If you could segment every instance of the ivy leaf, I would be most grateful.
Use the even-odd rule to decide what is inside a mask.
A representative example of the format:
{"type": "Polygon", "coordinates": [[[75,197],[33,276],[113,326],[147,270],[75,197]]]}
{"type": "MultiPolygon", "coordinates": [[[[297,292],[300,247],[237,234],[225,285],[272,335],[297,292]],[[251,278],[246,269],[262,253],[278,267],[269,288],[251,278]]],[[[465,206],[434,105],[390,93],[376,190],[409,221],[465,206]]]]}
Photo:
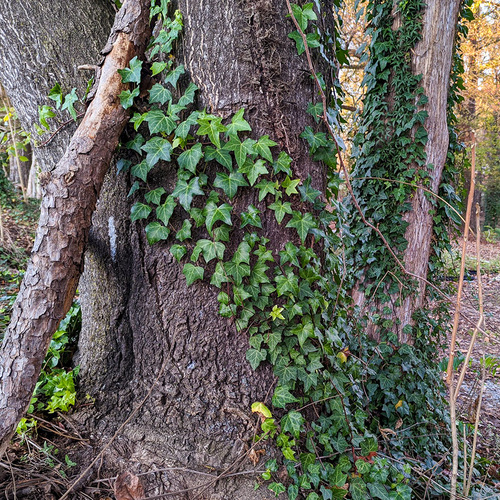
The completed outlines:
{"type": "Polygon", "coordinates": [[[191,261],[196,261],[202,252],[204,259],[207,263],[216,258],[222,261],[225,249],[225,245],[219,242],[215,242],[207,239],[198,240],[191,257],[191,261]]]}
{"type": "Polygon", "coordinates": [[[290,393],[289,387],[281,385],[278,385],[275,390],[272,399],[272,403],[274,407],[279,408],[285,408],[286,405],[292,403],[300,401],[290,393]]]}
{"type": "Polygon", "coordinates": [[[170,161],[170,153],[172,150],[172,146],[168,140],[157,136],[155,136],[145,143],[141,148],[141,149],[147,153],[146,162],[152,167],[161,159],[166,161],[170,161]]]}
{"type": "Polygon", "coordinates": [[[165,70],[168,65],[166,62],[154,62],[151,67],[152,72],[152,76],[154,76],[160,73],[165,70]]]}
{"type": "Polygon", "coordinates": [[[171,195],[179,198],[179,202],[183,208],[187,211],[189,211],[192,201],[194,195],[203,195],[204,193],[199,186],[199,177],[195,177],[188,182],[179,179],[174,190],[171,195]]]}
{"type": "Polygon", "coordinates": [[[62,90],[60,84],[56,82],[56,84],[50,90],[48,96],[51,100],[55,101],[56,105],[56,109],[59,109],[61,106],[63,101],[63,97],[62,90]]]}
{"type": "Polygon", "coordinates": [[[233,207],[225,203],[219,206],[212,202],[208,202],[205,209],[206,215],[205,224],[210,235],[212,235],[212,228],[216,221],[222,221],[228,225],[232,225],[231,216],[231,212],[233,207]]]}
{"type": "Polygon", "coordinates": [[[149,164],[146,160],[144,160],[138,164],[134,165],[131,170],[131,174],[134,176],[139,178],[145,182],[147,181],[147,176],[153,167],[153,166],[149,164]]]}
{"type": "Polygon", "coordinates": [[[284,250],[279,252],[280,256],[280,265],[282,266],[287,263],[291,263],[297,267],[300,267],[300,265],[297,257],[299,250],[296,245],[291,242],[286,242],[284,250]]]}
{"type": "Polygon", "coordinates": [[[116,165],[117,169],[117,173],[126,172],[130,167],[132,163],[131,161],[123,158],[121,158],[117,161],[116,165]]]}
{"type": "Polygon", "coordinates": [[[205,149],[205,157],[206,161],[214,160],[226,168],[230,171],[232,170],[232,161],[231,157],[229,153],[226,149],[222,148],[213,148],[208,145],[205,149]]]}
{"type": "Polygon", "coordinates": [[[145,198],[148,203],[152,203],[156,205],[160,205],[161,198],[166,191],[163,187],[159,187],[145,194],[145,198]]]}
{"type": "Polygon", "coordinates": [[[121,105],[124,109],[128,109],[133,106],[134,102],[134,98],[139,96],[140,92],[140,90],[137,86],[133,91],[127,90],[121,92],[119,96],[121,105]]]}
{"type": "Polygon", "coordinates": [[[76,88],[73,88],[71,92],[65,96],[64,101],[62,105],[61,110],[67,110],[70,114],[74,121],[75,120],[77,119],[77,115],[76,111],[74,107],[74,103],[78,101],[78,97],[76,93],[76,88]]]}
{"type": "Polygon", "coordinates": [[[134,129],[136,132],[144,120],[147,114],[148,113],[142,113],[135,112],[133,116],[130,120],[130,122],[134,124],[134,129]]]}
{"type": "Polygon", "coordinates": [[[300,413],[296,411],[291,411],[281,419],[281,426],[283,432],[288,432],[294,436],[295,438],[299,438],[300,432],[305,421],[304,417],[300,413]]]}
{"type": "Polygon", "coordinates": [[[187,88],[184,93],[181,97],[178,102],[178,105],[182,106],[186,106],[189,104],[193,103],[195,95],[196,90],[198,90],[198,87],[192,82],[190,82],[187,88]]]}
{"type": "Polygon", "coordinates": [[[186,248],[183,245],[175,244],[171,246],[170,251],[170,252],[177,261],[178,263],[182,258],[187,252],[186,248]]]}
{"type": "Polygon", "coordinates": [[[243,118],[244,112],[244,107],[237,112],[233,116],[231,120],[231,124],[227,125],[226,136],[231,137],[237,137],[239,131],[250,131],[252,130],[248,122],[243,118]]]}
{"type": "Polygon", "coordinates": [[[381,500],[391,500],[392,497],[390,497],[388,492],[386,488],[383,484],[377,483],[369,483],[367,485],[370,492],[370,495],[374,498],[378,498],[381,500]]]}
{"type": "Polygon", "coordinates": [[[165,78],[165,83],[169,83],[175,88],[176,88],[179,77],[183,74],[184,74],[185,70],[183,65],[179,65],[173,70],[169,72],[165,78]]]}
{"type": "Polygon", "coordinates": [[[269,173],[264,160],[260,159],[254,162],[250,159],[248,157],[244,164],[238,168],[238,171],[246,174],[251,186],[253,186],[260,175],[264,175],[269,173]]]}
{"type": "Polygon", "coordinates": [[[135,221],[141,219],[145,219],[148,217],[152,210],[152,208],[147,205],[144,204],[139,202],[136,202],[131,208],[131,221],[135,221]]]}
{"type": "Polygon", "coordinates": [[[308,3],[301,7],[296,4],[291,4],[293,15],[300,27],[304,33],[307,29],[309,20],[317,20],[317,16],[313,10],[313,3],[308,3]]]}
{"type": "Polygon", "coordinates": [[[140,83],[141,79],[142,61],[136,56],[130,60],[129,67],[124,69],[118,70],[118,72],[122,78],[122,83],[140,83]]]}
{"type": "Polygon", "coordinates": [[[283,203],[279,200],[275,202],[268,206],[268,208],[274,211],[277,222],[280,224],[286,214],[292,214],[293,211],[291,207],[291,203],[289,202],[285,202],[283,203]]]}
{"type": "Polygon", "coordinates": [[[291,196],[293,194],[298,194],[298,190],[297,192],[296,186],[301,182],[300,179],[296,179],[292,180],[288,175],[285,180],[282,183],[282,187],[285,188],[287,196],[291,196]]]}
{"type": "Polygon", "coordinates": [[[147,112],[145,119],[148,123],[149,130],[151,134],[164,133],[168,135],[177,127],[175,120],[170,116],[165,115],[160,109],[155,109],[147,112]]]}
{"type": "Polygon", "coordinates": [[[302,201],[307,202],[314,203],[317,197],[321,195],[321,192],[311,187],[311,178],[309,175],[300,187],[298,188],[301,195],[302,201]]]}
{"type": "Polygon", "coordinates": [[[55,112],[54,112],[52,107],[48,105],[44,105],[42,106],[38,106],[38,111],[40,124],[47,130],[51,129],[50,128],[48,124],[47,120],[56,116],[55,112]]]}
{"type": "Polygon", "coordinates": [[[270,268],[264,262],[259,261],[252,266],[250,278],[250,283],[253,285],[257,285],[263,283],[270,283],[269,279],[267,275],[267,270],[270,268]]]}
{"type": "Polygon", "coordinates": [[[135,180],[130,189],[128,195],[127,193],[127,197],[129,197],[137,191],[140,187],[139,181],[135,180]]]}
{"type": "Polygon", "coordinates": [[[247,265],[250,261],[250,250],[251,250],[250,246],[246,241],[242,241],[239,245],[231,260],[235,263],[237,264],[242,263],[247,263],[247,265]]]}
{"type": "Polygon", "coordinates": [[[196,131],[197,135],[207,135],[212,143],[219,149],[221,147],[220,140],[220,132],[224,132],[228,129],[221,123],[223,117],[217,117],[213,115],[204,115],[196,121],[200,125],[197,132],[196,131]]]}
{"type": "Polygon", "coordinates": [[[126,148],[134,151],[138,153],[138,154],[142,154],[142,152],[141,148],[145,141],[144,137],[139,133],[135,135],[135,136],[132,140],[127,142],[125,145],[126,148]]]}
{"type": "Polygon", "coordinates": [[[190,263],[184,265],[182,273],[184,274],[186,278],[187,286],[189,286],[193,283],[198,280],[202,280],[204,276],[204,270],[202,267],[196,266],[190,263]]]}
{"type": "Polygon", "coordinates": [[[254,152],[254,146],[256,141],[248,138],[242,142],[236,137],[231,137],[229,141],[225,144],[224,149],[234,152],[235,158],[239,168],[245,163],[247,155],[252,155],[254,152]]]}
{"type": "Polygon", "coordinates": [[[351,481],[349,489],[351,496],[353,500],[366,500],[367,496],[367,491],[365,482],[361,478],[355,477],[351,479],[351,481]]]}
{"type": "Polygon", "coordinates": [[[254,186],[259,189],[259,201],[262,201],[267,195],[268,194],[275,194],[278,186],[277,187],[277,182],[274,182],[264,179],[259,182],[259,183],[254,186]]]}
{"type": "Polygon", "coordinates": [[[242,284],[243,278],[251,275],[250,266],[244,263],[236,263],[231,261],[225,263],[224,268],[226,273],[234,278],[234,283],[238,286],[242,284]]]}
{"type": "Polygon", "coordinates": [[[238,187],[243,186],[248,186],[248,184],[243,177],[242,173],[236,172],[232,172],[228,174],[222,172],[218,172],[214,182],[214,186],[219,188],[223,190],[227,196],[231,199],[236,195],[238,187]]]}
{"type": "Polygon", "coordinates": [[[165,226],[167,226],[174,210],[177,204],[175,201],[173,196],[169,195],[163,204],[157,207],[156,212],[157,217],[162,221],[165,226]]]}
{"type": "Polygon", "coordinates": [[[221,224],[221,225],[213,229],[213,236],[216,242],[217,241],[223,241],[228,242],[229,240],[229,235],[232,228],[226,224],[221,224]]]}
{"type": "Polygon", "coordinates": [[[372,437],[368,437],[361,442],[361,452],[363,456],[368,456],[370,453],[379,451],[378,450],[378,444],[376,438],[372,437]]]}
{"type": "Polygon", "coordinates": [[[293,215],[291,219],[286,226],[287,228],[291,227],[296,229],[299,236],[303,244],[309,231],[313,228],[317,227],[316,222],[311,214],[307,213],[303,214],[297,211],[293,211],[293,215]]]}
{"type": "Polygon", "coordinates": [[[169,90],[159,83],[157,83],[151,88],[149,92],[150,96],[149,99],[149,103],[157,103],[164,104],[172,99],[172,95],[169,90]]]}
{"type": "Polygon", "coordinates": [[[292,295],[298,295],[299,289],[298,278],[291,270],[284,275],[280,275],[276,276],[275,280],[277,284],[277,293],[278,297],[284,295],[285,293],[289,293],[292,295]]]}
{"type": "Polygon", "coordinates": [[[177,162],[180,167],[186,169],[195,174],[197,165],[202,157],[203,157],[202,146],[199,142],[197,144],[188,150],[183,152],[178,158],[177,162]]]}
{"type": "Polygon", "coordinates": [[[146,234],[148,243],[151,245],[159,241],[167,239],[170,232],[170,230],[159,222],[155,221],[147,225],[145,229],[146,234]]]}
{"type": "MultiPolygon", "coordinates": [[[[272,491],[275,495],[275,497],[277,497],[282,493],[286,491],[286,490],[285,486],[281,483],[273,482],[268,485],[268,489],[272,491]]],[[[283,449],[283,453],[285,452],[283,449]]]]}
{"type": "Polygon", "coordinates": [[[262,228],[262,224],[259,215],[261,213],[254,205],[248,205],[248,212],[241,212],[241,228],[242,228],[248,225],[251,225],[255,227],[262,228]]]}
{"type": "Polygon", "coordinates": [[[277,145],[274,141],[270,140],[268,135],[260,137],[254,146],[254,149],[257,154],[271,162],[273,162],[272,154],[269,148],[277,145]]]}
{"type": "Polygon", "coordinates": [[[176,239],[180,241],[183,241],[191,238],[191,234],[192,224],[189,219],[185,219],[183,222],[182,228],[176,233],[176,239]]]}
{"type": "Polygon", "coordinates": [[[266,352],[252,348],[250,348],[246,353],[246,358],[249,362],[253,370],[256,370],[260,364],[260,363],[266,359],[266,352]]]}
{"type": "Polygon", "coordinates": [[[223,283],[228,282],[230,281],[226,274],[226,273],[223,266],[221,262],[218,262],[215,269],[214,273],[212,276],[210,283],[211,285],[215,285],[216,287],[221,288],[222,284],[223,283]]]}
{"type": "Polygon", "coordinates": [[[292,177],[291,163],[292,159],[288,154],[283,151],[279,153],[278,159],[274,162],[273,167],[275,173],[283,172],[292,177]]]}
{"type": "Polygon", "coordinates": [[[183,139],[186,139],[188,135],[192,125],[196,125],[199,114],[199,111],[193,111],[186,120],[180,123],[177,127],[175,131],[175,137],[179,137],[183,139]]]}
{"type": "Polygon", "coordinates": [[[300,135],[300,137],[306,140],[309,144],[311,153],[314,153],[319,147],[328,145],[328,141],[325,133],[321,132],[315,134],[310,126],[307,126],[304,131],[300,135]]]}

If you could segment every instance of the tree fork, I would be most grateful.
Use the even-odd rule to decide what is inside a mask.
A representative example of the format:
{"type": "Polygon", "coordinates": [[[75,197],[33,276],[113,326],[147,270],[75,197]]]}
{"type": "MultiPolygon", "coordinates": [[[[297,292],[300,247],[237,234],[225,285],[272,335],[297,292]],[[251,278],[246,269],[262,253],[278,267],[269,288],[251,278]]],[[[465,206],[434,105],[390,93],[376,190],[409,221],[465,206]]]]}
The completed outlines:
{"type": "Polygon", "coordinates": [[[11,322],[6,332],[0,353],[0,457],[2,456],[20,420],[27,410],[52,336],[71,305],[83,267],[83,258],[93,214],[102,184],[122,132],[129,119],[129,113],[121,106],[119,94],[127,88],[116,70],[125,68],[134,56],[143,57],[151,32],[149,24],[150,2],[146,0],[126,0],[117,15],[107,45],[103,51],[104,59],[95,97],[89,106],[64,155],[52,172],[46,176],[40,218],[30,262],[13,309],[11,322]]]}

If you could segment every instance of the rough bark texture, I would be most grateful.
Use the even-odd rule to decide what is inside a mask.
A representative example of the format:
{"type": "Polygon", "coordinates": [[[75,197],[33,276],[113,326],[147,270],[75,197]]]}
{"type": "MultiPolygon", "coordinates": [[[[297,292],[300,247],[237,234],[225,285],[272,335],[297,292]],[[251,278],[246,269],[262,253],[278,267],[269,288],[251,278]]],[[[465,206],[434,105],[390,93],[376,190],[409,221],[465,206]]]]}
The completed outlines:
{"type": "MultiPolygon", "coordinates": [[[[218,316],[217,291],[206,284],[195,284],[187,289],[181,266],[173,259],[166,244],[147,245],[142,223],[131,223],[129,217],[132,201],[125,198],[131,182],[125,176],[109,173],[94,218],[80,291],[84,314],[79,357],[82,391],[95,398],[95,407],[79,417],[95,430],[95,436],[109,437],[145,394],[165,362],[167,367],[151,397],[113,445],[113,458],[120,457],[125,468],[179,466],[206,472],[208,467],[220,471],[233,462],[251,443],[256,419],[249,410],[253,401],[270,401],[275,380],[269,367],[262,367],[254,373],[244,357],[249,344],[245,333],[238,333],[232,323],[218,316]]],[[[217,3],[197,0],[182,0],[177,4],[184,16],[184,32],[178,59],[187,69],[190,77],[200,88],[199,105],[225,117],[245,106],[255,135],[268,134],[294,157],[294,171],[304,179],[310,172],[321,187],[322,173],[307,157],[307,148],[297,136],[309,122],[304,110],[315,95],[304,61],[296,56],[294,45],[286,36],[293,28],[287,19],[285,2],[224,0],[217,3]]],[[[251,500],[270,497],[269,491],[253,491],[255,476],[234,481],[224,480],[199,498],[251,500]]],[[[187,488],[205,482],[206,478],[178,471],[149,476],[148,494],[155,495],[187,488]]],[[[165,165],[147,179],[151,188],[161,185],[171,192],[175,165],[165,165]]],[[[263,225],[276,250],[285,240],[270,221],[263,218],[263,225]]],[[[195,498],[197,493],[185,493],[173,498],[195,498]]],[[[253,469],[248,459],[241,467],[253,469]]],[[[238,203],[251,203],[247,197],[238,203]]]]}
{"type": "MultiPolygon", "coordinates": [[[[38,105],[55,104],[47,98],[48,92],[56,82],[60,83],[63,91],[68,92],[76,86],[82,96],[91,73],[77,70],[79,65],[90,64],[98,64],[102,58],[99,54],[109,34],[113,22],[114,14],[110,0],[79,0],[78,5],[62,1],[49,2],[36,0],[0,0],[0,79],[8,94],[25,130],[32,133],[35,139],[39,137],[34,128],[34,124],[38,123],[38,105]]],[[[51,142],[50,147],[37,149],[35,153],[42,170],[52,170],[64,153],[69,140],[76,127],[72,126],[65,129],[51,142]]]]}
{"type": "Polygon", "coordinates": [[[0,456],[4,450],[18,422],[28,407],[52,335],[71,305],[83,266],[83,256],[92,216],[105,175],[123,129],[128,119],[128,114],[120,104],[119,95],[127,86],[123,84],[117,70],[126,67],[133,56],[143,56],[149,36],[149,2],[145,0],[130,0],[125,3],[116,20],[112,36],[114,43],[102,66],[101,76],[95,97],[90,105],[65,154],[54,170],[44,176],[45,193],[42,202],[40,219],[31,259],[13,310],[11,322],[6,332],[0,354],[0,456]]]}
{"type": "MultiPolygon", "coordinates": [[[[412,63],[414,74],[423,74],[422,85],[429,102],[423,108],[429,113],[424,125],[428,134],[428,141],[425,147],[427,158],[427,168],[432,178],[430,188],[434,193],[438,192],[448,151],[449,135],[447,120],[447,104],[454,44],[460,4],[460,0],[428,0],[423,20],[422,40],[417,45],[413,54],[412,63]]],[[[412,210],[405,218],[409,224],[405,234],[408,246],[404,254],[404,264],[406,269],[415,275],[427,278],[433,228],[432,201],[423,190],[418,190],[412,201],[412,210]]],[[[426,285],[420,280],[418,293],[406,298],[396,314],[403,328],[405,324],[412,324],[412,314],[424,305],[426,285]]],[[[410,337],[401,331],[399,335],[402,342],[412,341],[410,337]]]]}

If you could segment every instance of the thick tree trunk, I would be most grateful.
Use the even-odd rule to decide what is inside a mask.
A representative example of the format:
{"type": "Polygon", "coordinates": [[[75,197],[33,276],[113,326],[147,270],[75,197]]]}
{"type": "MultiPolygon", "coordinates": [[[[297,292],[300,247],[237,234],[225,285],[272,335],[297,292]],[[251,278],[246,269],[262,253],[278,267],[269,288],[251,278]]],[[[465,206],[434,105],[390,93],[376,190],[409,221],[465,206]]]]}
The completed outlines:
{"type": "Polygon", "coordinates": [[[65,154],[55,169],[44,177],[45,191],[42,203],[40,219],[31,259],[13,309],[11,322],[5,334],[0,355],[0,457],[5,449],[20,419],[28,408],[52,335],[71,305],[82,270],[83,258],[93,211],[107,170],[129,116],[120,103],[119,94],[127,88],[116,70],[125,68],[134,56],[143,57],[149,37],[149,0],[127,0],[117,18],[108,45],[108,52],[103,65],[97,90],[81,124],[74,135],[65,154]]]}
{"type": "MultiPolygon", "coordinates": [[[[166,369],[151,397],[138,414],[124,429],[112,452],[130,467],[145,465],[152,467],[177,466],[203,471],[210,470],[222,471],[251,446],[256,421],[249,410],[253,401],[270,401],[275,381],[270,367],[261,367],[255,373],[244,358],[248,343],[246,334],[237,332],[233,323],[218,316],[217,291],[204,283],[186,287],[181,265],[172,258],[166,244],[147,245],[142,223],[131,223],[129,217],[131,202],[126,196],[131,183],[125,176],[109,173],[94,218],[80,291],[84,314],[79,353],[82,392],[95,398],[95,407],[79,417],[103,436],[109,437],[145,394],[165,362],[166,369]]],[[[197,0],[182,0],[177,4],[184,16],[183,40],[178,57],[189,72],[189,76],[200,89],[199,104],[217,115],[228,116],[244,106],[255,137],[266,133],[293,157],[295,175],[304,179],[309,172],[321,188],[322,172],[308,158],[307,149],[298,136],[309,122],[304,110],[314,98],[314,89],[304,61],[296,56],[294,45],[286,36],[293,26],[286,18],[286,2],[224,0],[217,3],[197,0]]],[[[269,497],[269,493],[254,490],[255,475],[247,479],[240,477],[237,483],[226,480],[199,498],[252,500],[269,497]]],[[[185,489],[207,480],[185,472],[159,473],[150,486],[150,495],[185,489]]],[[[148,180],[150,187],[162,186],[171,192],[175,165],[165,165],[148,180]]],[[[279,233],[272,221],[263,216],[263,225],[274,249],[278,250],[287,238],[286,233],[279,233]]],[[[244,197],[238,203],[247,205],[254,201],[244,197]]],[[[253,469],[247,458],[241,467],[253,469]]]]}
{"type": "MultiPolygon", "coordinates": [[[[79,65],[100,63],[100,52],[109,34],[114,18],[112,3],[108,0],[80,0],[77,6],[69,2],[60,1],[48,2],[35,0],[29,1],[0,0],[0,80],[17,112],[24,130],[31,133],[34,139],[39,137],[33,126],[38,123],[38,105],[55,103],[47,98],[49,90],[59,81],[64,92],[68,92],[76,86],[82,96],[85,89],[87,79],[93,75],[78,70],[79,65]]],[[[43,170],[52,170],[63,155],[67,145],[77,126],[74,125],[66,128],[57,135],[48,147],[36,149],[34,154],[43,170]]]]}

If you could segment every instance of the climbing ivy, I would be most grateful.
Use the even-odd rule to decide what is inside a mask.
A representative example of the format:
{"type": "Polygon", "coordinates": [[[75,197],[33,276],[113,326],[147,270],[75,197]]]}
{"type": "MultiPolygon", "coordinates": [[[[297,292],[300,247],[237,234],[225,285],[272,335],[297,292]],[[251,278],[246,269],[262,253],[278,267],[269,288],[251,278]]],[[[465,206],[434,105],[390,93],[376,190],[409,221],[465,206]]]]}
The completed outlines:
{"type": "MultiPolygon", "coordinates": [[[[310,178],[302,179],[293,174],[292,158],[268,136],[254,137],[243,108],[227,120],[195,107],[197,86],[187,81],[184,67],[168,57],[182,29],[182,14],[172,10],[169,0],[153,1],[151,15],[159,17],[164,25],[150,44],[150,61],[131,60],[129,67],[120,71],[122,81],[131,85],[120,97],[123,107],[135,110],[130,121],[135,133],[124,145],[130,153],[118,162],[118,171],[129,172],[134,181],[129,196],[136,200],[131,209],[131,221],[144,221],[148,243],[166,242],[173,257],[181,263],[187,286],[202,280],[218,289],[219,315],[232,319],[237,329],[247,331],[250,346],[245,357],[255,370],[265,361],[271,364],[278,381],[272,397],[272,411],[261,401],[251,407],[261,418],[260,440],[273,439],[282,452],[282,462],[290,477],[285,484],[277,478],[278,460],[269,460],[263,479],[276,495],[285,491],[292,500],[301,495],[309,500],[343,498],[410,499],[411,467],[401,460],[393,461],[381,451],[389,446],[400,453],[413,447],[433,465],[433,455],[444,448],[439,438],[433,441],[434,451],[410,427],[394,433],[402,421],[425,422],[418,430],[435,428],[444,418],[434,370],[429,377],[429,363],[422,363],[423,341],[417,334],[415,346],[398,346],[394,335],[375,345],[364,336],[361,323],[352,321],[352,305],[345,285],[366,276],[366,288],[394,263],[374,234],[351,215],[350,228],[346,209],[337,199],[342,180],[336,170],[338,140],[322,128],[321,117],[326,116],[333,131],[340,126],[341,89],[336,74],[338,64],[348,61],[338,35],[340,1],[333,1],[337,24],[325,30],[320,2],[289,5],[297,29],[290,33],[299,55],[313,50],[319,65],[334,76],[329,85],[320,72],[314,72],[328,101],[311,102],[306,110],[318,125],[306,127],[300,137],[308,144],[312,158],[328,167],[327,193],[315,189],[310,178]],[[149,187],[165,161],[177,167],[173,186],[149,187]],[[279,252],[272,248],[263,228],[263,221],[287,235],[288,241],[279,252]],[[147,66],[155,80],[147,96],[147,110],[139,105],[141,76],[147,66]],[[254,202],[241,207],[242,193],[254,202]]],[[[392,1],[370,1],[367,8],[372,40],[365,82],[367,93],[363,122],[356,139],[358,180],[352,184],[366,217],[375,220],[397,253],[405,249],[403,214],[409,209],[408,198],[417,181],[425,185],[425,175],[413,167],[425,164],[425,113],[416,109],[427,100],[419,86],[420,77],[412,75],[408,56],[420,37],[422,0],[400,2],[402,28],[394,32],[391,26],[392,1]],[[366,177],[388,177],[405,182],[391,184],[370,181],[366,177]],[[392,105],[386,100],[390,88],[392,105]]],[[[423,314],[416,328],[427,332],[430,319],[423,314]]],[[[453,192],[449,190],[446,201],[456,202],[453,192]]],[[[448,208],[439,204],[437,214],[448,208]]],[[[391,293],[391,285],[381,291],[391,293]]]]}

